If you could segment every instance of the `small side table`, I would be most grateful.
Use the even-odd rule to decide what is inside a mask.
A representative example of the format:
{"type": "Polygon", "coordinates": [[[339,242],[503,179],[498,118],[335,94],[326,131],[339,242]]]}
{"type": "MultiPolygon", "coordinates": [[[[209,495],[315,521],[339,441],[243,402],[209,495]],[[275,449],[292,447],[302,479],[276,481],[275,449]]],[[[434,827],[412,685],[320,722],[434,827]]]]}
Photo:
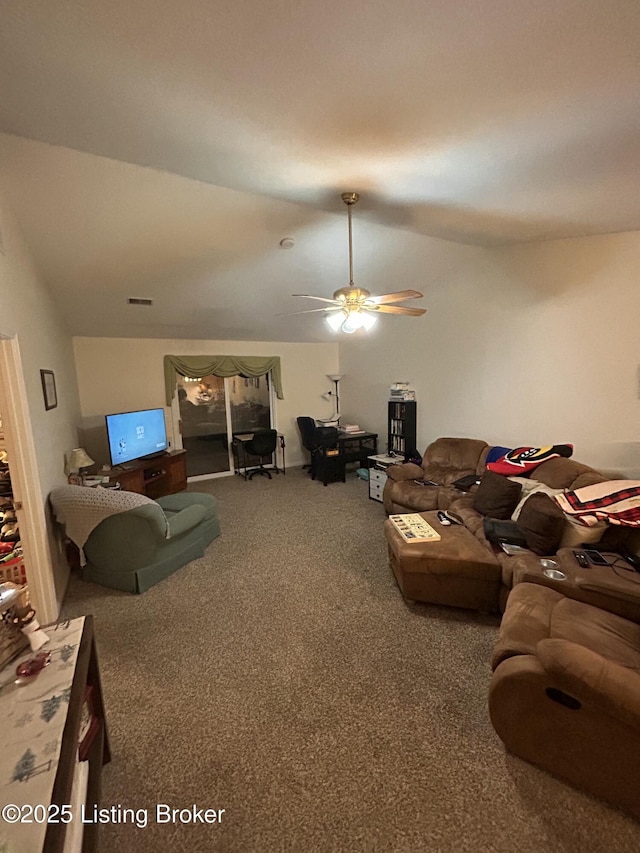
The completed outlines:
{"type": "Polygon", "coordinates": [[[383,501],[383,492],[387,477],[386,470],[389,466],[403,460],[399,457],[390,456],[383,454],[373,455],[367,457],[369,465],[369,498],[381,502],[383,501]]]}

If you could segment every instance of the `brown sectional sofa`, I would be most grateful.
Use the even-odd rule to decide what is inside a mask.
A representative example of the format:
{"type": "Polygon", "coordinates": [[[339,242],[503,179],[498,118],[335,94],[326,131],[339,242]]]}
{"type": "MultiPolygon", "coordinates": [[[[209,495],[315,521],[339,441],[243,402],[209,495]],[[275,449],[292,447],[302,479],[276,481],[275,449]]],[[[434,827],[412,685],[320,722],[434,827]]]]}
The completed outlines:
{"type": "MultiPolygon", "coordinates": [[[[489,446],[476,439],[440,438],[427,448],[421,466],[409,463],[390,466],[383,496],[386,513],[420,512],[442,535],[441,542],[405,544],[389,520],[384,523],[392,569],[406,599],[482,609],[498,609],[504,612],[492,661],[493,674],[489,689],[489,713],[494,728],[510,752],[640,818],[640,786],[636,777],[640,761],[640,576],[620,558],[616,558],[620,571],[608,566],[583,569],[576,563],[572,547],[564,546],[551,556],[567,579],[553,580],[543,576],[540,555],[527,550],[510,557],[485,540],[482,515],[474,508],[474,491],[464,494],[452,484],[465,474],[483,476],[489,446]],[[465,525],[442,529],[437,522],[437,509],[456,511],[465,525]],[[439,486],[418,485],[416,479],[435,480],[439,486]]],[[[535,468],[530,477],[554,489],[575,489],[607,480],[601,473],[570,458],[551,458],[535,468]]],[[[616,545],[621,537],[637,553],[628,529],[611,527],[604,535],[600,550],[616,545]]]]}
{"type": "Polygon", "coordinates": [[[493,673],[489,690],[489,714],[495,730],[510,752],[615,805],[640,818],[640,785],[637,778],[640,761],[640,625],[592,606],[566,597],[555,590],[536,584],[522,583],[515,586],[509,598],[492,660],[493,673]]]}
{"type": "MultiPolygon", "coordinates": [[[[537,574],[542,578],[539,561],[540,555],[531,553],[516,559],[493,547],[484,535],[483,516],[473,507],[474,487],[467,493],[454,487],[453,483],[467,475],[475,475],[479,481],[486,470],[485,463],[489,449],[488,442],[476,439],[442,437],[436,440],[426,450],[420,466],[410,462],[391,466],[387,471],[387,478],[383,494],[383,502],[387,514],[441,510],[451,510],[463,519],[465,527],[489,553],[495,565],[499,567],[500,581],[497,598],[493,609],[503,610],[513,582],[514,568],[530,567],[529,581],[537,574]],[[437,486],[416,484],[417,479],[436,481],[437,486]]],[[[605,481],[606,477],[594,469],[571,458],[558,457],[549,459],[536,467],[529,479],[537,481],[553,489],[575,489],[605,481]]],[[[414,600],[429,600],[418,595],[414,600]]],[[[486,600],[478,609],[486,609],[486,600]]],[[[578,545],[578,535],[572,546],[578,545]]]]}

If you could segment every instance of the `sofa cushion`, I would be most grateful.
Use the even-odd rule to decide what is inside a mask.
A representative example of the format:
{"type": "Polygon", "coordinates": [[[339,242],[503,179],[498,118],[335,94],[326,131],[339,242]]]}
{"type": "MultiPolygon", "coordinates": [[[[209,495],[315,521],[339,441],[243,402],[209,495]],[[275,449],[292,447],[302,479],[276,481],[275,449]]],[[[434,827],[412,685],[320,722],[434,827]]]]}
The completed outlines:
{"type": "Polygon", "coordinates": [[[414,480],[415,479],[422,479],[424,475],[422,467],[412,462],[405,463],[395,463],[389,466],[386,470],[387,479],[398,482],[414,480]]]}
{"type": "Polygon", "coordinates": [[[505,477],[487,470],[483,476],[474,497],[473,506],[481,515],[504,520],[510,518],[521,495],[522,487],[519,483],[515,483],[505,477]]]}
{"type": "Polygon", "coordinates": [[[573,452],[573,444],[562,444],[535,448],[531,447],[519,447],[506,453],[502,458],[494,462],[487,463],[487,469],[496,473],[507,475],[522,475],[530,472],[545,461],[554,457],[560,457],[569,458],[573,452]]]}
{"type": "Polygon", "coordinates": [[[556,503],[547,495],[541,493],[537,493],[530,496],[525,502],[517,522],[525,537],[528,548],[539,555],[550,555],[555,554],[559,546],[565,527],[565,516],[556,503]]]}
{"type": "Polygon", "coordinates": [[[517,477],[509,478],[509,479],[522,485],[522,493],[518,502],[511,516],[514,521],[517,521],[519,516],[526,501],[534,494],[545,494],[551,497],[562,493],[563,489],[557,489],[549,486],[537,480],[531,480],[527,478],[517,477]]]}
{"type": "Polygon", "coordinates": [[[422,512],[438,508],[439,493],[442,489],[436,486],[421,485],[412,480],[389,483],[387,480],[384,492],[385,508],[388,513],[400,513],[408,511],[415,512],[422,512]]]}
{"type": "Polygon", "coordinates": [[[479,465],[480,459],[487,447],[486,442],[474,439],[442,437],[436,440],[426,450],[422,460],[423,478],[444,485],[450,485],[464,475],[476,473],[479,465]]]}
{"type": "Polygon", "coordinates": [[[554,488],[565,489],[573,489],[606,481],[606,477],[590,467],[573,459],[569,459],[561,457],[554,457],[540,464],[535,471],[535,479],[554,488]]]}
{"type": "Polygon", "coordinates": [[[565,514],[565,522],[563,532],[560,543],[558,547],[576,548],[583,543],[599,543],[604,533],[608,528],[608,524],[602,521],[591,527],[585,525],[577,518],[573,518],[565,514]]]}
{"type": "Polygon", "coordinates": [[[537,655],[538,643],[550,638],[574,642],[599,654],[608,660],[627,667],[636,672],[640,672],[640,625],[591,605],[568,598],[556,591],[538,584],[520,583],[513,588],[500,628],[499,638],[492,657],[492,669],[507,658],[516,655],[537,655]]]}

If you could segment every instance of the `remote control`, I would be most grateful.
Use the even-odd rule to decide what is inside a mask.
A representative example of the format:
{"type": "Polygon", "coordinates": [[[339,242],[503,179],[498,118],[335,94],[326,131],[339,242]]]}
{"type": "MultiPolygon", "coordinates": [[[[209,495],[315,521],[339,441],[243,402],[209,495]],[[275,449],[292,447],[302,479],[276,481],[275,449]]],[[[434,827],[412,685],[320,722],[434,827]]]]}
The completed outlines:
{"type": "Polygon", "coordinates": [[[577,561],[582,568],[589,568],[589,561],[585,553],[581,551],[574,551],[574,555],[577,561]]]}
{"type": "Polygon", "coordinates": [[[439,511],[437,516],[440,523],[444,526],[448,526],[452,524],[452,522],[446,515],[444,511],[439,511]]]}

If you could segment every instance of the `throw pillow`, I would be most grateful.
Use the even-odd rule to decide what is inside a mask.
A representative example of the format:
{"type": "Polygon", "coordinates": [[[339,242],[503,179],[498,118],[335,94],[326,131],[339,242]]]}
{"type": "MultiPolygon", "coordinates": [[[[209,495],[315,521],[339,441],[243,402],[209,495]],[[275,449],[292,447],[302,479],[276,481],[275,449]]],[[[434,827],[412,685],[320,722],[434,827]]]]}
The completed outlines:
{"type": "Polygon", "coordinates": [[[474,497],[473,506],[481,515],[504,520],[509,519],[519,499],[522,488],[520,484],[514,483],[507,478],[487,470],[483,475],[474,497]]]}
{"type": "Polygon", "coordinates": [[[542,556],[555,554],[561,541],[565,526],[565,517],[563,512],[551,497],[542,493],[537,493],[532,495],[526,500],[518,519],[518,525],[523,532],[529,549],[542,556]]]}
{"type": "Polygon", "coordinates": [[[548,459],[560,456],[568,458],[573,454],[573,445],[569,444],[541,447],[521,447],[511,450],[502,457],[496,461],[487,463],[487,470],[504,475],[526,475],[548,459]]]}

